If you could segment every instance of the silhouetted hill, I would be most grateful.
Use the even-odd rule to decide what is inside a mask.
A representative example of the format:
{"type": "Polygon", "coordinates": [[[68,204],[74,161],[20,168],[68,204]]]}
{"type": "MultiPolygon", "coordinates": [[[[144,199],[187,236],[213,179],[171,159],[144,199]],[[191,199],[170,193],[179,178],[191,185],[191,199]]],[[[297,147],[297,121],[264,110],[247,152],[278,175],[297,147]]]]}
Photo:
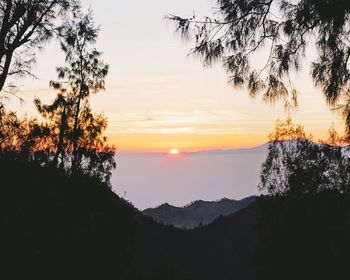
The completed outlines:
{"type": "Polygon", "coordinates": [[[139,272],[138,279],[218,279],[222,280],[229,279],[254,279],[253,263],[256,245],[256,231],[259,215],[259,210],[256,203],[252,203],[250,206],[226,217],[222,217],[211,224],[192,230],[182,230],[169,226],[164,226],[154,223],[151,218],[146,217],[139,219],[136,248],[135,265],[139,272]],[[169,278],[165,275],[174,275],[169,278]]]}
{"type": "Polygon", "coordinates": [[[0,170],[1,174],[0,183],[0,279],[4,280],[31,279],[35,280],[48,279],[123,279],[129,267],[133,253],[134,235],[134,210],[104,185],[91,178],[81,177],[70,178],[60,175],[57,171],[30,164],[15,162],[8,160],[0,160],[0,170]]]}
{"type": "Polygon", "coordinates": [[[226,216],[246,207],[257,199],[254,197],[250,197],[238,201],[224,198],[224,199],[217,201],[206,201],[198,200],[184,207],[175,207],[166,203],[156,208],[150,208],[143,211],[144,215],[152,217],[156,221],[160,222],[166,225],[173,225],[178,228],[194,229],[200,225],[205,225],[210,223],[221,216],[226,216]]]}

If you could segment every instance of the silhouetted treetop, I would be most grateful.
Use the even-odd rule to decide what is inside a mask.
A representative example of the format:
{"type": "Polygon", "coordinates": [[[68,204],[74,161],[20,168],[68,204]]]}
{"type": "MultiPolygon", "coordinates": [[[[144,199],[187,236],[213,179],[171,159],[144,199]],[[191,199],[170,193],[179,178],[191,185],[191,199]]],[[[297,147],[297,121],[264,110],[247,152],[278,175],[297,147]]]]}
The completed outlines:
{"type": "Polygon", "coordinates": [[[214,17],[207,17],[199,19],[195,16],[187,18],[171,15],[167,18],[176,22],[177,29],[185,40],[194,40],[195,44],[193,54],[198,55],[207,66],[217,62],[222,62],[230,76],[230,81],[236,86],[247,85],[252,96],[262,92],[266,101],[270,101],[295,95],[295,89],[289,80],[289,74],[293,71],[299,71],[305,61],[307,47],[314,45],[317,55],[311,66],[311,73],[315,85],[322,87],[323,92],[330,104],[335,104],[342,95],[349,93],[350,73],[350,43],[349,39],[350,25],[350,1],[346,0],[280,0],[217,0],[217,11],[214,17]],[[254,65],[254,54],[264,55],[265,63],[260,66],[254,65]]]}
{"type": "Polygon", "coordinates": [[[77,10],[79,6],[79,0],[0,0],[0,91],[4,88],[6,79],[10,76],[15,75],[24,75],[31,74],[30,70],[32,65],[36,58],[35,53],[35,49],[40,48],[44,42],[56,34],[60,27],[60,23],[57,19],[65,16],[70,12],[77,10]]]}
{"type": "Polygon", "coordinates": [[[274,132],[270,133],[268,137],[270,141],[277,141],[290,140],[303,139],[312,138],[311,136],[307,136],[304,130],[304,127],[298,124],[294,123],[291,117],[289,117],[285,120],[277,120],[274,132]]]}
{"type": "Polygon", "coordinates": [[[60,31],[61,41],[61,47],[66,56],[66,66],[57,68],[58,76],[60,80],[64,83],[68,81],[72,89],[78,92],[83,99],[92,93],[96,93],[105,89],[105,78],[108,73],[109,67],[102,59],[102,53],[95,48],[92,47],[96,42],[99,30],[95,25],[92,12],[90,11],[86,14],[80,14],[74,19],[66,23],[60,31]]]}
{"type": "Polygon", "coordinates": [[[72,156],[73,154],[72,171],[73,174],[78,168],[79,161],[79,143],[83,137],[81,124],[81,120],[84,119],[84,111],[89,110],[88,99],[91,94],[95,94],[105,89],[105,79],[109,70],[109,65],[104,62],[102,58],[102,53],[93,47],[97,39],[99,29],[94,24],[92,12],[90,10],[87,14],[79,13],[76,18],[66,23],[61,31],[61,47],[66,56],[66,66],[57,68],[59,82],[51,82],[51,85],[58,90],[67,92],[69,97],[72,102],[71,106],[73,111],[72,120],[73,125],[71,137],[73,147],[72,156]]]}
{"type": "Polygon", "coordinates": [[[348,148],[333,128],[329,132],[329,138],[326,142],[316,143],[311,140],[311,135],[307,136],[303,126],[293,123],[292,118],[288,118],[284,121],[278,121],[274,132],[269,135],[270,140],[267,158],[262,166],[260,177],[261,181],[259,185],[259,190],[271,196],[305,196],[314,195],[327,190],[335,191],[341,193],[349,193],[350,175],[349,177],[350,159],[348,152],[348,148]]]}

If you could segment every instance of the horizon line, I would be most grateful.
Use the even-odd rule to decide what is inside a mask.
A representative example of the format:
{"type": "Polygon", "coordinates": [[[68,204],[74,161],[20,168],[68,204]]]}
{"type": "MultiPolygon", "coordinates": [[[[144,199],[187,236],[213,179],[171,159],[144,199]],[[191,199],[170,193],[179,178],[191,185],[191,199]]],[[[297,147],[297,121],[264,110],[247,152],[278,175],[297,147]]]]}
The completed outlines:
{"type": "MultiPolygon", "coordinates": [[[[241,146],[221,147],[196,148],[189,148],[179,149],[180,154],[202,153],[207,152],[212,152],[219,151],[223,152],[228,151],[234,151],[249,150],[262,147],[263,146],[269,143],[268,142],[267,140],[266,142],[256,145],[241,146]]],[[[132,149],[126,148],[117,148],[116,150],[116,154],[125,153],[146,154],[168,154],[168,153],[170,149],[166,149],[162,148],[158,149],[154,149],[150,148],[151,149],[137,148],[132,149]]]]}

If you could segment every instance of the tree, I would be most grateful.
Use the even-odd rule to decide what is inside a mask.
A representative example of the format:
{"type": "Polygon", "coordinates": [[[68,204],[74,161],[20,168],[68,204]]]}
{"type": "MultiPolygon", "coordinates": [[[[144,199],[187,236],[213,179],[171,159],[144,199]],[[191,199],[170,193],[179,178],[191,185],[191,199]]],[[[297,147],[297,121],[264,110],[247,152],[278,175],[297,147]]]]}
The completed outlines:
{"type": "Polygon", "coordinates": [[[78,156],[79,126],[79,119],[82,108],[82,104],[91,94],[95,94],[105,89],[105,78],[108,73],[109,66],[102,61],[101,56],[103,54],[90,46],[95,43],[98,35],[98,29],[94,25],[91,11],[86,15],[81,15],[65,25],[61,32],[62,41],[61,46],[66,55],[66,60],[67,66],[57,68],[58,75],[62,82],[58,82],[54,83],[57,88],[62,88],[67,81],[69,84],[71,97],[74,104],[74,124],[72,136],[73,138],[73,155],[72,172],[74,173],[77,169],[79,154],[78,156]]]}
{"type": "MultiPolygon", "coordinates": [[[[275,130],[270,136],[269,150],[267,158],[262,167],[261,174],[261,181],[259,185],[260,190],[272,196],[306,196],[313,195],[326,190],[331,190],[343,193],[349,193],[348,186],[350,182],[349,172],[350,164],[350,159],[344,152],[344,148],[335,144],[321,143],[319,144],[312,141],[311,137],[307,137],[302,126],[293,123],[290,117],[285,122],[278,121],[275,130]]],[[[333,139],[332,133],[330,139],[333,139]]]]}
{"type": "Polygon", "coordinates": [[[350,43],[348,35],[350,30],[350,2],[346,0],[293,0],[217,0],[217,12],[215,17],[207,17],[200,19],[195,16],[187,18],[171,15],[167,18],[176,22],[177,29],[186,40],[194,38],[195,45],[192,52],[201,58],[206,66],[221,61],[230,76],[230,81],[236,86],[247,85],[251,95],[254,96],[263,91],[264,99],[268,101],[290,97],[295,100],[296,90],[290,82],[289,76],[291,72],[300,70],[306,56],[306,49],[311,46],[315,47],[317,55],[316,60],[312,62],[311,69],[312,77],[316,86],[320,86],[330,105],[334,105],[344,96],[348,96],[350,91],[350,43]],[[253,64],[254,56],[258,54],[265,57],[265,62],[261,67],[253,64]]]}
{"type": "Polygon", "coordinates": [[[59,30],[57,18],[66,16],[69,11],[75,11],[79,6],[79,0],[0,0],[0,93],[4,88],[6,80],[9,76],[31,74],[30,69],[35,59],[35,49],[39,48],[59,30]]]}
{"type": "Polygon", "coordinates": [[[99,180],[108,183],[111,175],[111,171],[116,165],[114,157],[116,148],[107,144],[107,139],[103,134],[107,126],[107,119],[102,115],[94,114],[89,103],[90,94],[97,93],[105,88],[105,78],[108,73],[108,65],[101,60],[102,53],[89,47],[97,40],[98,29],[94,27],[91,11],[86,15],[79,13],[79,17],[72,21],[67,23],[61,31],[62,41],[61,47],[66,54],[66,66],[57,68],[59,81],[51,81],[50,85],[58,92],[56,99],[50,105],[43,105],[38,98],[34,101],[41,115],[48,120],[51,127],[51,141],[54,147],[54,153],[51,160],[51,165],[71,174],[82,173],[99,178],[99,180]]]}

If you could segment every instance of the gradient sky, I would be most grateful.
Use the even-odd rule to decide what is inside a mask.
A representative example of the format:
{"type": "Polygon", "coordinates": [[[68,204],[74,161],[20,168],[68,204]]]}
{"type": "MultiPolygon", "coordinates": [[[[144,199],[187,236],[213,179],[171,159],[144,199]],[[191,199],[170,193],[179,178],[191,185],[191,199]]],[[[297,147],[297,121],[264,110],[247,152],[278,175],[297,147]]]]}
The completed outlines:
{"type": "MultiPolygon", "coordinates": [[[[96,23],[102,27],[97,46],[104,54],[105,60],[110,64],[111,70],[107,80],[107,90],[92,98],[95,112],[104,112],[109,117],[109,127],[107,133],[111,142],[115,144],[119,150],[166,150],[177,147],[181,150],[194,150],[256,146],[267,141],[267,134],[273,129],[276,119],[285,117],[281,104],[269,105],[262,103],[260,99],[251,99],[245,90],[237,90],[227,84],[227,75],[221,67],[203,68],[199,61],[187,55],[191,46],[182,42],[174,35],[173,26],[164,20],[164,16],[171,13],[190,17],[195,10],[198,15],[205,15],[211,12],[214,1],[206,0],[175,0],[123,1],[99,0],[84,0],[85,5],[91,7],[94,12],[96,23]]],[[[303,124],[308,132],[313,133],[316,139],[323,137],[333,122],[338,129],[342,128],[338,115],[329,111],[319,90],[313,87],[307,67],[303,72],[292,77],[300,92],[299,108],[294,117],[295,121],[303,124]]],[[[21,89],[21,96],[25,101],[21,106],[17,100],[11,100],[10,106],[23,112],[35,113],[32,102],[34,96],[38,96],[45,102],[53,99],[55,94],[48,89],[49,81],[56,78],[55,67],[63,64],[63,56],[56,43],[52,42],[40,53],[38,62],[33,71],[39,78],[35,80],[27,79],[15,82],[21,89]]],[[[309,52],[308,59],[312,59],[313,53],[309,52]]]]}

